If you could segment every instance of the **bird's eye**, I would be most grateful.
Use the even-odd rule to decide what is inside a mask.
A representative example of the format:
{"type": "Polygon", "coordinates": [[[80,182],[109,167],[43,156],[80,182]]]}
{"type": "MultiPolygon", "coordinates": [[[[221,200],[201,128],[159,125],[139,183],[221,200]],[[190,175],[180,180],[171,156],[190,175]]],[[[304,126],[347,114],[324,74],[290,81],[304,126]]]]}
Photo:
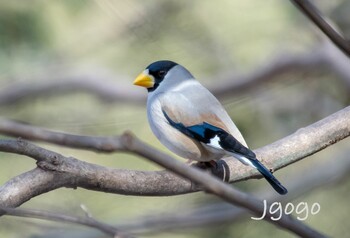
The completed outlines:
{"type": "Polygon", "coordinates": [[[165,76],[166,72],[167,71],[162,70],[158,72],[158,76],[161,77],[165,76]]]}

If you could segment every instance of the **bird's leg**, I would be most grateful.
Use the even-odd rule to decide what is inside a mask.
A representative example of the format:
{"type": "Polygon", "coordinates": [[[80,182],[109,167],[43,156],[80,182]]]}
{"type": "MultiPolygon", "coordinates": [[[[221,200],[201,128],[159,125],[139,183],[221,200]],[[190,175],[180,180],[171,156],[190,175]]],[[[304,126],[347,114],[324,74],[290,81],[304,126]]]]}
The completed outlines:
{"type": "Polygon", "coordinates": [[[204,162],[204,163],[208,168],[215,169],[217,168],[217,164],[215,160],[211,160],[207,162],[204,162]]]}
{"type": "Polygon", "coordinates": [[[217,168],[217,163],[213,160],[210,161],[202,162],[201,161],[196,164],[196,166],[204,170],[209,170],[207,169],[214,170],[217,168]]]}
{"type": "Polygon", "coordinates": [[[229,181],[230,173],[229,169],[225,161],[224,160],[220,160],[216,161],[214,160],[210,160],[212,161],[202,162],[198,162],[195,166],[201,169],[209,172],[213,175],[217,177],[223,181],[227,182],[229,181]]]}
{"type": "MultiPolygon", "coordinates": [[[[188,159],[189,160],[185,163],[191,165],[189,166],[193,166],[209,173],[212,173],[213,169],[212,165],[210,164],[211,162],[212,161],[208,162],[200,162],[202,161],[195,163],[191,164],[190,163],[194,160],[188,159]]],[[[191,189],[195,190],[198,189],[202,189],[201,186],[198,185],[192,182],[191,183],[191,189]]],[[[216,162],[214,161],[213,161],[214,163],[216,162]]]]}

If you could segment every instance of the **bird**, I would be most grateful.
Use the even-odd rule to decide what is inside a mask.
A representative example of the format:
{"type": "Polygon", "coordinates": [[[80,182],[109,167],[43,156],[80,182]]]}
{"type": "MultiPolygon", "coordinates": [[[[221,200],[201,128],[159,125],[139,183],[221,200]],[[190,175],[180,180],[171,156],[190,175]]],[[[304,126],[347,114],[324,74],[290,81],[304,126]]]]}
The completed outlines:
{"type": "Polygon", "coordinates": [[[171,151],[181,157],[194,161],[198,161],[204,163],[216,161],[225,157],[232,156],[244,164],[257,169],[268,182],[279,194],[283,195],[287,193],[287,190],[257,158],[255,153],[249,149],[242,135],[224,108],[215,96],[197,80],[193,76],[186,68],[170,60],[161,60],[152,63],[141,73],[137,77],[132,84],[146,88],[148,92],[147,101],[147,115],[149,124],[152,131],[161,143],[171,151]]]}

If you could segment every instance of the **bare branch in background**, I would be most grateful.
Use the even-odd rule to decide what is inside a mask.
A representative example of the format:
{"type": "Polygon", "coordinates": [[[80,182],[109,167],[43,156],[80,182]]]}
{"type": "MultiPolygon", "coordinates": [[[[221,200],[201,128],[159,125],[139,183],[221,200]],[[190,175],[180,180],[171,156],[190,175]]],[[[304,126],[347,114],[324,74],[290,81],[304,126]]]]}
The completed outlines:
{"type": "Polygon", "coordinates": [[[125,87],[116,81],[120,82],[120,76],[110,74],[100,70],[97,70],[92,72],[74,73],[68,75],[59,73],[55,74],[51,73],[46,77],[50,80],[43,78],[35,82],[29,79],[30,83],[18,82],[14,83],[4,88],[0,92],[0,105],[5,105],[21,102],[33,98],[59,96],[61,97],[69,93],[84,92],[89,93],[106,102],[117,102],[140,103],[145,101],[145,94],[139,93],[141,89],[133,89],[131,84],[130,87],[125,87]]]}
{"type": "MultiPolygon", "coordinates": [[[[199,187],[193,185],[187,180],[179,177],[168,171],[149,172],[113,169],[91,164],[50,151],[21,140],[0,140],[0,151],[26,155],[37,160],[38,168],[20,175],[10,180],[0,188],[0,207],[15,207],[40,194],[62,187],[80,187],[88,189],[113,193],[140,195],[172,195],[197,191],[199,187]]],[[[270,168],[274,170],[281,168],[308,156],[350,135],[350,106],[324,119],[298,131],[291,135],[276,142],[255,151],[260,159],[270,168]]],[[[260,207],[256,205],[256,201],[250,200],[241,192],[226,193],[225,189],[231,187],[209,176],[209,182],[201,177],[205,173],[181,163],[143,143],[129,133],[117,138],[122,149],[142,156],[159,163],[163,166],[184,176],[201,185],[207,190],[220,196],[224,193],[224,199],[249,208],[258,214],[260,207]]],[[[230,182],[258,177],[257,172],[230,159],[224,159],[230,169],[224,172],[229,173],[230,182]]],[[[56,133],[47,131],[41,131],[47,140],[56,133]]],[[[14,135],[9,128],[9,124],[6,125],[1,131],[14,135]]],[[[281,226],[290,227],[290,221],[282,220],[281,226]]],[[[63,139],[70,136],[66,134],[62,135],[63,139]]],[[[90,144],[85,149],[92,149],[90,144]]],[[[30,138],[35,140],[35,134],[30,138]]],[[[77,148],[82,148],[81,142],[77,148]]]]}
{"type": "Polygon", "coordinates": [[[87,136],[67,134],[67,133],[56,132],[41,128],[1,118],[0,119],[0,133],[6,135],[23,138],[30,140],[47,142],[68,147],[79,149],[89,150],[97,152],[121,152],[125,150],[125,149],[121,143],[121,136],[105,137],[101,137],[87,136]]]}
{"type": "MultiPolygon", "coordinates": [[[[244,94],[248,91],[256,89],[262,85],[266,85],[266,83],[275,81],[279,79],[278,77],[288,73],[299,72],[333,72],[350,94],[350,60],[330,42],[323,41],[323,42],[316,46],[307,53],[300,55],[294,55],[286,53],[280,55],[267,61],[250,74],[233,77],[233,76],[222,77],[219,84],[213,85],[210,89],[218,98],[228,98],[234,95],[244,94]]],[[[233,71],[227,75],[236,75],[233,71]]]]}
{"type": "Polygon", "coordinates": [[[112,237],[117,238],[130,238],[133,237],[121,231],[115,227],[98,221],[90,217],[76,217],[68,215],[43,211],[27,209],[0,207],[0,213],[11,216],[23,217],[54,221],[82,225],[87,227],[94,228],[112,237]]]}
{"type": "Polygon", "coordinates": [[[320,12],[310,1],[306,0],[291,0],[298,8],[298,9],[306,15],[324,34],[328,36],[331,41],[349,57],[350,57],[350,45],[349,41],[344,38],[337,30],[332,27],[322,15],[320,12]]]}
{"type": "MultiPolygon", "coordinates": [[[[224,98],[244,93],[268,82],[278,79],[278,76],[291,72],[308,72],[312,71],[323,72],[334,72],[350,93],[350,62],[339,50],[329,43],[324,42],[316,46],[310,52],[300,55],[295,55],[287,53],[281,54],[268,60],[251,73],[247,74],[240,74],[236,72],[230,72],[225,75],[229,76],[217,76],[221,84],[207,85],[210,91],[219,98],[224,98]]],[[[63,75],[59,73],[55,74],[50,73],[47,77],[51,80],[43,79],[28,83],[14,83],[0,90],[0,106],[7,106],[11,104],[29,100],[34,98],[43,97],[62,96],[69,93],[84,92],[89,93],[106,102],[125,102],[139,104],[145,104],[146,96],[142,89],[131,86],[132,79],[126,80],[120,80],[120,76],[115,75],[99,70],[88,73],[63,75]],[[121,82],[125,82],[123,86],[121,82]]]]}

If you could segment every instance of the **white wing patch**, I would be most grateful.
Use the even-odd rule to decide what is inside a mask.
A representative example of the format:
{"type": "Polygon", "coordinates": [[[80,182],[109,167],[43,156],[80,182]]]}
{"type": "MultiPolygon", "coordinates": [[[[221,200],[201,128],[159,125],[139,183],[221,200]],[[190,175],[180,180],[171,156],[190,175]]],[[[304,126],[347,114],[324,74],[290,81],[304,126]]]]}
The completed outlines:
{"type": "Polygon", "coordinates": [[[208,145],[217,149],[224,149],[220,146],[219,141],[220,143],[220,138],[216,135],[215,137],[211,138],[209,143],[208,145]]]}
{"type": "MultiPolygon", "coordinates": [[[[239,161],[245,165],[248,165],[255,168],[257,167],[247,158],[242,155],[236,153],[232,153],[230,152],[227,154],[230,154],[235,158],[239,160],[239,161]]],[[[220,142],[220,138],[216,135],[215,137],[211,138],[209,144],[207,144],[207,145],[216,149],[224,150],[223,149],[218,142],[220,142]]]]}
{"type": "Polygon", "coordinates": [[[232,153],[232,156],[239,160],[240,162],[246,165],[252,166],[252,167],[256,168],[256,166],[247,158],[241,155],[234,153],[232,153]]]}

